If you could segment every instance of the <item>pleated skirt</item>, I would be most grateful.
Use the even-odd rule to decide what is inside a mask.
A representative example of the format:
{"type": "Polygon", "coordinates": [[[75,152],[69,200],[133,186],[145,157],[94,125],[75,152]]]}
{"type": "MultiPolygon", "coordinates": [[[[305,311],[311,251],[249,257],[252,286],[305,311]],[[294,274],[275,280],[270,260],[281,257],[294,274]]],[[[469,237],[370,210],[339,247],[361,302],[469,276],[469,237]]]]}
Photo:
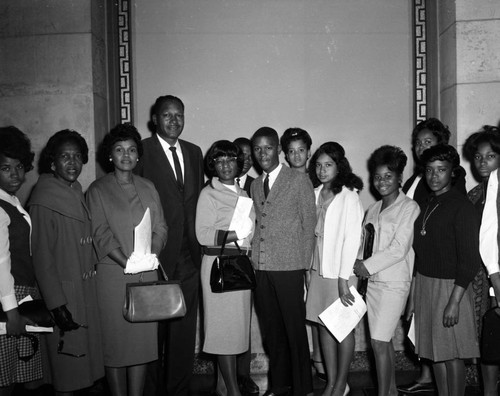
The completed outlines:
{"type": "Polygon", "coordinates": [[[415,350],[419,357],[428,359],[435,362],[457,359],[466,359],[479,357],[479,348],[477,335],[472,292],[470,287],[466,290],[459,306],[459,323],[452,327],[443,327],[443,314],[454,287],[454,279],[440,279],[427,277],[417,273],[416,277],[415,298],[415,333],[416,341],[415,350]]]}

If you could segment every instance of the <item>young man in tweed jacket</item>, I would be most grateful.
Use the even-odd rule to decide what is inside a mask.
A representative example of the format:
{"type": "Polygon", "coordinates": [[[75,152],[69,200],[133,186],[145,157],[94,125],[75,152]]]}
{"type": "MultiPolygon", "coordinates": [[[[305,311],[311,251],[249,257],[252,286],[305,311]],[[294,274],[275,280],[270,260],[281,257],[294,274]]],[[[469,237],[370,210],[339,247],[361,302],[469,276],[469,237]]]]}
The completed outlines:
{"type": "Polygon", "coordinates": [[[263,174],[252,183],[251,192],[256,212],[256,225],[252,245],[252,257],[256,271],[257,287],[255,291],[255,301],[263,335],[263,339],[269,355],[270,386],[264,396],[283,395],[303,396],[312,392],[312,384],[309,351],[305,323],[304,282],[305,270],[309,268],[313,250],[316,219],[315,197],[312,184],[307,176],[280,164],[279,157],[281,149],[277,132],[270,127],[262,127],[253,134],[252,147],[255,158],[263,170],[263,174]]]}

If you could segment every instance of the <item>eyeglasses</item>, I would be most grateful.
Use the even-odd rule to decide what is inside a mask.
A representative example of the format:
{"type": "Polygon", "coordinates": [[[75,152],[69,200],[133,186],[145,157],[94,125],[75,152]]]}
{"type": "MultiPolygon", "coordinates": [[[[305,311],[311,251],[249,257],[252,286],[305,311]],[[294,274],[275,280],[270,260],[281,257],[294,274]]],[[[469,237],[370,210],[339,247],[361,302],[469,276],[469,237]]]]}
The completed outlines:
{"type": "Polygon", "coordinates": [[[220,157],[214,160],[215,166],[221,167],[225,165],[233,165],[236,163],[237,159],[237,157],[220,157]]]}
{"type": "MultiPolygon", "coordinates": [[[[86,354],[75,354],[68,352],[63,351],[64,347],[64,336],[65,332],[62,330],[60,330],[60,336],[57,349],[57,353],[63,355],[74,357],[78,358],[86,356],[86,354]]],[[[88,326],[84,325],[80,325],[80,327],[88,329],[88,326]]]]}
{"type": "Polygon", "coordinates": [[[35,335],[27,333],[22,335],[26,337],[30,340],[32,348],[32,353],[29,354],[25,356],[21,356],[21,351],[20,351],[18,346],[16,346],[16,349],[19,360],[26,362],[33,358],[38,351],[39,347],[39,341],[38,339],[35,335]]]}

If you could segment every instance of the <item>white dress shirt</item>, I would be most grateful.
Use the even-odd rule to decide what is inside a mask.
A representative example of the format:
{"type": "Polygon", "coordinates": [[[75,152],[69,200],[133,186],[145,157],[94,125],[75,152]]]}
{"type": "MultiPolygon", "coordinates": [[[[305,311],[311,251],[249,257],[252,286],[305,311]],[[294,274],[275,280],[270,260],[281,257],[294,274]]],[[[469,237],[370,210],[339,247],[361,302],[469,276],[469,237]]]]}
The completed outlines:
{"type": "Polygon", "coordinates": [[[499,251],[497,238],[498,228],[497,198],[498,194],[498,169],[490,173],[488,183],[485,204],[482,216],[479,239],[479,248],[481,257],[489,275],[500,272],[499,261],[499,251]]]}
{"type": "Polygon", "coordinates": [[[162,138],[158,135],[157,136],[159,141],[163,149],[172,168],[177,179],[177,176],[175,170],[175,166],[172,152],[169,147],[175,147],[179,160],[182,172],[183,180],[183,182],[185,178],[184,163],[182,150],[178,140],[176,141],[175,145],[172,146],[162,138]]]}

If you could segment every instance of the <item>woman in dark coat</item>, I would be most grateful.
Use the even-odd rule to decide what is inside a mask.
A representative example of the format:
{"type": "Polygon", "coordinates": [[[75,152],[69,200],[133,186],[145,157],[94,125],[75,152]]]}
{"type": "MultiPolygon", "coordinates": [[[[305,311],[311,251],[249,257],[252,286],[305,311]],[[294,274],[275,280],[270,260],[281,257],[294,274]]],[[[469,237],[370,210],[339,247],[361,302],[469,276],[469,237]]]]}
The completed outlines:
{"type": "Polygon", "coordinates": [[[104,361],[107,379],[112,395],[142,396],[147,364],[158,358],[157,337],[157,322],[131,323],[125,320],[122,313],[126,284],[142,281],[157,281],[157,274],[154,270],[133,274],[125,274],[124,269],[134,249],[134,227],[140,223],[148,207],[151,211],[152,253],[158,255],[165,245],[167,238],[167,228],[158,194],[154,186],[150,181],[132,173],[142,153],[141,138],[135,127],[129,124],[120,124],[106,135],[103,142],[102,153],[108,163],[113,165],[114,171],[97,180],[88,188],[87,199],[92,215],[92,231],[94,244],[98,255],[97,274],[99,310],[103,332],[104,361]]]}
{"type": "Polygon", "coordinates": [[[98,317],[93,249],[91,235],[90,213],[85,203],[81,185],[77,180],[84,164],[88,162],[88,147],[83,137],[77,132],[70,130],[62,130],[52,136],[43,150],[40,161],[40,176],[28,205],[33,224],[32,243],[33,259],[36,277],[43,297],[48,307],[54,315],[56,326],[53,333],[47,336],[50,367],[53,386],[58,395],[70,394],[74,391],[92,386],[95,381],[104,376],[104,369],[101,345],[101,331],[98,317]]]}

